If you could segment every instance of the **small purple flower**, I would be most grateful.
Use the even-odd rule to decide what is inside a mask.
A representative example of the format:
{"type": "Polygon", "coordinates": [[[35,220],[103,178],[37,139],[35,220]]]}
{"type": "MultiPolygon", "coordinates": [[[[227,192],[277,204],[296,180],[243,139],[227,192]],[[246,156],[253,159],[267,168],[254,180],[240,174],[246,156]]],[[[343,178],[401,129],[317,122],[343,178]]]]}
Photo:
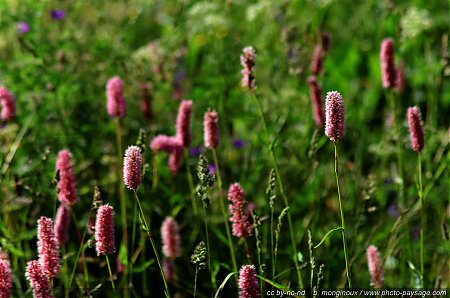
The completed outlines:
{"type": "Polygon", "coordinates": [[[190,155],[193,156],[199,156],[201,152],[201,148],[198,146],[196,147],[194,147],[190,148],[190,155]]]}
{"type": "Polygon", "coordinates": [[[398,215],[398,209],[396,204],[395,203],[391,203],[393,204],[390,204],[387,210],[388,214],[394,219],[397,219],[398,215]]]}
{"type": "Polygon", "coordinates": [[[245,141],[241,139],[236,139],[234,140],[233,141],[233,146],[238,149],[240,149],[246,146],[246,141],[245,141]]]}
{"type": "Polygon", "coordinates": [[[29,25],[25,22],[18,22],[17,25],[19,34],[20,33],[28,33],[29,31],[29,25]]]}
{"type": "Polygon", "coordinates": [[[55,9],[57,10],[51,10],[50,14],[51,18],[55,20],[59,20],[64,18],[65,14],[64,10],[60,9],[55,9]]]}
{"type": "Polygon", "coordinates": [[[215,165],[214,164],[210,164],[209,167],[209,175],[213,175],[215,173],[216,169],[215,165]]]}

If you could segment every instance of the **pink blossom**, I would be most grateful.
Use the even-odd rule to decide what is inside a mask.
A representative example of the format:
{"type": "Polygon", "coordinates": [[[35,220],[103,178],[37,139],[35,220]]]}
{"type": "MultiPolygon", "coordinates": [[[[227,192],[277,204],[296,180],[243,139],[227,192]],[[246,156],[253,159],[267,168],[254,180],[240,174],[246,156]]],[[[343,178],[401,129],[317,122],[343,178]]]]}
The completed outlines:
{"type": "Polygon", "coordinates": [[[169,155],[169,161],[168,159],[169,168],[172,174],[174,174],[178,173],[182,163],[183,153],[183,149],[180,147],[176,147],[169,155]]]}
{"type": "Polygon", "coordinates": [[[190,117],[192,109],[192,100],[182,100],[180,104],[176,124],[176,135],[182,147],[188,147],[191,141],[190,124],[190,117]]]}
{"type": "Polygon", "coordinates": [[[117,76],[116,76],[108,80],[106,87],[107,103],[107,112],[110,117],[115,117],[122,118],[125,114],[126,109],[126,105],[125,100],[123,94],[123,83],[121,79],[117,76]]]}
{"type": "Polygon", "coordinates": [[[78,202],[77,189],[75,177],[73,169],[72,159],[72,155],[69,150],[66,149],[59,152],[56,164],[56,171],[59,171],[59,179],[57,187],[58,189],[58,198],[61,203],[71,206],[78,202]]]}
{"type": "Polygon", "coordinates": [[[345,133],[345,113],[344,106],[341,94],[337,91],[327,92],[326,101],[326,115],[325,134],[329,137],[331,141],[335,142],[339,139],[343,137],[345,133]]]}
{"type": "Polygon", "coordinates": [[[250,47],[245,47],[243,50],[243,55],[240,56],[240,60],[242,67],[243,65],[243,69],[241,72],[243,76],[242,79],[241,83],[242,87],[246,87],[250,89],[250,90],[254,90],[256,88],[255,83],[255,78],[253,72],[254,72],[255,58],[256,56],[255,51],[253,47],[249,46],[250,47]]]}
{"type": "Polygon", "coordinates": [[[151,144],[150,142],[150,147],[155,154],[159,151],[163,151],[169,153],[173,152],[175,149],[182,146],[177,137],[162,135],[158,135],[152,139],[151,144]]]}
{"type": "Polygon", "coordinates": [[[142,158],[141,149],[136,146],[129,146],[125,153],[124,161],[123,166],[123,178],[125,184],[129,189],[136,190],[141,183],[141,178],[142,158]]]}
{"type": "Polygon", "coordinates": [[[311,72],[316,75],[317,75],[321,72],[322,68],[322,46],[320,45],[316,45],[313,52],[311,64],[311,72]]]}
{"type": "Polygon", "coordinates": [[[181,254],[181,248],[179,230],[178,223],[171,217],[166,217],[162,224],[161,228],[161,232],[163,245],[163,252],[166,257],[171,258],[179,257],[181,254]]]}
{"type": "Polygon", "coordinates": [[[68,232],[70,220],[70,215],[71,209],[68,205],[61,204],[58,209],[57,212],[55,222],[55,233],[57,241],[60,246],[64,244],[68,239],[69,237],[68,232]]]}
{"type": "Polygon", "coordinates": [[[368,266],[371,277],[371,285],[373,285],[377,288],[381,288],[383,284],[383,279],[382,266],[380,258],[380,255],[377,249],[374,245],[370,245],[367,249],[367,252],[368,266]]]}
{"type": "Polygon", "coordinates": [[[0,103],[1,107],[0,120],[5,121],[12,120],[15,116],[15,101],[14,97],[9,91],[6,87],[0,87],[0,103]]]}
{"type": "Polygon", "coordinates": [[[244,202],[245,204],[244,192],[239,183],[235,183],[230,186],[228,193],[228,199],[232,204],[229,205],[229,209],[232,216],[229,221],[232,222],[232,232],[234,236],[244,238],[252,235],[253,226],[250,221],[248,221],[247,217],[244,213],[244,202]]]}
{"type": "Polygon", "coordinates": [[[405,87],[405,78],[404,67],[404,63],[405,62],[401,61],[396,69],[396,76],[395,91],[396,89],[397,93],[401,93],[404,91],[405,87]]]}
{"type": "Polygon", "coordinates": [[[112,206],[108,205],[103,205],[97,210],[97,214],[95,226],[95,235],[96,247],[97,255],[103,254],[104,255],[111,254],[115,252],[114,217],[114,211],[112,206]]]}
{"type": "Polygon", "coordinates": [[[219,142],[219,133],[218,116],[217,112],[213,111],[209,111],[205,113],[204,118],[204,138],[205,146],[208,148],[215,148],[218,146],[219,142]]]}
{"type": "Polygon", "coordinates": [[[419,152],[423,150],[424,146],[424,133],[421,120],[421,116],[420,109],[417,107],[410,107],[407,111],[407,115],[409,128],[410,132],[411,143],[413,151],[419,152]]]}
{"type": "Polygon", "coordinates": [[[256,270],[254,265],[245,265],[240,268],[239,274],[239,278],[238,282],[239,290],[239,298],[260,298],[259,285],[258,280],[256,274],[256,270]]]}
{"type": "Polygon", "coordinates": [[[324,127],[325,125],[325,114],[323,106],[323,102],[322,97],[321,90],[318,84],[317,80],[315,76],[311,76],[308,78],[308,82],[310,86],[310,96],[313,109],[313,116],[315,123],[318,127],[324,127]]]}
{"type": "Polygon", "coordinates": [[[52,298],[53,296],[52,289],[49,277],[46,274],[46,272],[39,262],[36,259],[27,263],[26,273],[26,277],[30,284],[33,289],[34,298],[52,298]]]}
{"type": "Polygon", "coordinates": [[[52,219],[42,216],[38,221],[38,240],[37,245],[38,249],[39,261],[43,269],[49,277],[56,277],[60,270],[60,258],[59,247],[57,239],[55,235],[52,219]]]}
{"type": "Polygon", "coordinates": [[[0,252],[0,298],[8,298],[11,296],[12,282],[12,275],[11,266],[7,256],[6,253],[0,252]]]}
{"type": "Polygon", "coordinates": [[[171,282],[173,280],[174,276],[174,265],[171,259],[167,258],[166,258],[164,259],[163,259],[162,263],[164,275],[167,282],[171,282]]]}
{"type": "Polygon", "coordinates": [[[380,52],[380,61],[383,87],[386,89],[395,87],[396,81],[396,74],[397,72],[395,67],[394,58],[394,44],[392,38],[387,38],[382,41],[380,52]]]}

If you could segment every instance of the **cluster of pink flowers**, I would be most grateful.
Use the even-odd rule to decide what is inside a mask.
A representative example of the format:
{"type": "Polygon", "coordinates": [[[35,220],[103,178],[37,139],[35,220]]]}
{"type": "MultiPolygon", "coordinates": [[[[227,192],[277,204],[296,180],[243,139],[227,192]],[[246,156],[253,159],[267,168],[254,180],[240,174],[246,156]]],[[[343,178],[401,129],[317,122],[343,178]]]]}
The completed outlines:
{"type": "Polygon", "coordinates": [[[161,232],[163,245],[163,251],[164,255],[168,258],[175,258],[181,256],[181,248],[179,231],[179,227],[177,222],[171,217],[166,217],[162,224],[161,228],[161,232]]]}
{"type": "Polygon", "coordinates": [[[336,91],[332,91],[327,93],[326,100],[326,116],[325,133],[331,141],[335,142],[339,139],[343,137],[345,133],[345,111],[343,102],[342,97],[340,93],[336,91]]]}
{"type": "Polygon", "coordinates": [[[70,221],[70,217],[71,207],[64,204],[61,204],[58,209],[57,212],[55,220],[55,233],[57,241],[60,246],[64,244],[68,239],[69,238],[68,234],[68,230],[70,221]]]}
{"type": "Polygon", "coordinates": [[[256,87],[255,82],[255,78],[253,73],[254,71],[255,61],[254,61],[256,56],[254,48],[249,46],[250,47],[245,47],[243,50],[243,55],[240,56],[240,60],[242,67],[243,65],[242,75],[243,75],[241,83],[243,88],[244,87],[248,88],[253,91],[256,87]]]}
{"type": "Polygon", "coordinates": [[[260,298],[260,292],[258,280],[256,274],[256,270],[254,265],[245,265],[240,268],[239,274],[238,284],[239,288],[239,298],[260,298]]]}
{"type": "Polygon", "coordinates": [[[319,44],[315,46],[312,57],[311,66],[311,71],[314,75],[318,75],[321,71],[323,62],[322,61],[322,55],[323,48],[322,50],[322,45],[319,44]]]}
{"type": "Polygon", "coordinates": [[[26,277],[30,284],[33,289],[33,293],[34,297],[39,298],[53,298],[52,287],[50,281],[44,269],[41,265],[36,259],[27,263],[26,273],[26,277]]]}
{"type": "Polygon", "coordinates": [[[12,282],[12,275],[11,266],[7,256],[5,252],[0,252],[0,298],[8,298],[11,296],[12,282]]]}
{"type": "Polygon", "coordinates": [[[141,183],[141,178],[142,180],[141,174],[142,162],[143,164],[141,150],[138,146],[129,146],[125,153],[123,165],[123,177],[125,185],[130,189],[136,190],[141,183]]]}
{"type": "Polygon", "coordinates": [[[190,120],[192,108],[192,100],[182,100],[179,109],[176,124],[176,136],[159,135],[153,138],[150,143],[150,147],[155,154],[160,151],[163,151],[169,154],[169,167],[172,173],[177,173],[181,165],[183,154],[183,148],[187,148],[190,144],[191,140],[190,127],[190,120]]]}
{"type": "Polygon", "coordinates": [[[121,118],[125,116],[126,108],[126,103],[123,94],[123,83],[120,77],[116,76],[108,80],[106,87],[107,103],[107,112],[110,117],[117,118],[121,118]]]}
{"type": "Polygon", "coordinates": [[[253,231],[253,227],[252,223],[248,219],[248,218],[244,213],[245,195],[243,190],[239,183],[235,183],[230,186],[228,193],[228,199],[232,204],[229,205],[229,209],[232,216],[229,221],[232,222],[232,232],[234,236],[243,238],[251,236],[253,231]]]}
{"type": "Polygon", "coordinates": [[[49,277],[56,277],[60,270],[60,257],[58,241],[54,232],[53,223],[52,219],[42,216],[38,221],[38,240],[37,245],[39,258],[39,262],[46,273],[49,277]]]}
{"type": "Polygon", "coordinates": [[[96,221],[95,226],[95,231],[96,251],[98,256],[101,254],[105,255],[115,253],[115,240],[114,217],[114,211],[112,206],[108,205],[102,205],[97,211],[96,221]]]}
{"type": "Polygon", "coordinates": [[[381,288],[383,283],[383,279],[382,266],[380,258],[380,255],[377,249],[374,245],[370,245],[367,249],[367,253],[366,251],[368,262],[368,266],[371,277],[371,285],[375,286],[377,288],[381,288]]]}
{"type": "Polygon", "coordinates": [[[219,143],[219,131],[218,116],[217,112],[213,111],[209,111],[205,113],[204,118],[204,142],[206,147],[211,149],[217,147],[219,143]]]}
{"type": "Polygon", "coordinates": [[[410,107],[407,111],[407,116],[410,134],[411,140],[411,144],[413,151],[418,152],[422,151],[424,147],[424,131],[422,126],[420,109],[417,107],[410,107]]]}
{"type": "Polygon", "coordinates": [[[77,188],[76,183],[74,172],[73,170],[72,155],[69,150],[66,149],[59,152],[56,164],[56,171],[59,171],[59,179],[57,187],[58,189],[58,198],[61,203],[66,205],[71,206],[78,202],[77,188]]]}
{"type": "Polygon", "coordinates": [[[313,116],[315,123],[318,127],[324,127],[325,125],[325,115],[323,106],[322,93],[317,81],[317,79],[315,76],[311,76],[308,78],[308,82],[310,86],[310,96],[313,109],[313,116]]]}
{"type": "Polygon", "coordinates": [[[9,91],[6,87],[0,87],[0,104],[1,108],[0,119],[2,121],[8,121],[14,118],[16,113],[15,108],[15,101],[14,97],[9,91]]]}
{"type": "Polygon", "coordinates": [[[384,88],[391,88],[395,87],[397,72],[395,67],[394,58],[394,44],[392,38],[387,38],[382,41],[380,52],[380,59],[382,79],[382,83],[384,88]]]}

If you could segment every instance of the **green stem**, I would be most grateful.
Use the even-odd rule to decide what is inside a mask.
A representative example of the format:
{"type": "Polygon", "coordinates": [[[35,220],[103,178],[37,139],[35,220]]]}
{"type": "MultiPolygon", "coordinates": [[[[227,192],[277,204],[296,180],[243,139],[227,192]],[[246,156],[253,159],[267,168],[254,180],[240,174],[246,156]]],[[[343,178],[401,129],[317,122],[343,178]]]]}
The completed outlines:
{"type": "Polygon", "coordinates": [[[424,204],[422,186],[422,179],[421,158],[421,153],[419,150],[418,155],[418,161],[419,183],[419,196],[421,209],[420,214],[421,221],[420,228],[420,262],[421,280],[421,284],[422,290],[424,287],[424,225],[425,223],[424,218],[424,214],[423,210],[424,208],[424,204]]]}
{"type": "MultiPolygon", "coordinates": [[[[125,194],[125,186],[123,182],[123,173],[121,167],[123,163],[122,156],[123,152],[122,143],[122,139],[121,126],[120,119],[116,119],[115,123],[116,125],[117,150],[117,164],[118,164],[117,168],[119,180],[119,186],[120,204],[121,210],[122,232],[122,243],[125,249],[125,257],[128,261],[128,239],[126,211],[125,194]]],[[[128,280],[128,270],[127,266],[124,266],[123,271],[123,280],[125,281],[124,292],[124,296],[128,298],[128,288],[127,284],[128,280]]]]}
{"type": "Polygon", "coordinates": [[[271,211],[270,228],[270,232],[271,246],[271,250],[272,268],[272,280],[275,281],[276,267],[275,257],[274,250],[274,240],[273,235],[274,227],[273,225],[274,207],[275,206],[271,205],[271,211]]]}
{"type": "Polygon", "coordinates": [[[215,285],[212,274],[211,266],[210,253],[211,253],[210,248],[209,238],[208,227],[207,213],[207,209],[205,205],[203,205],[204,209],[205,216],[204,219],[205,230],[206,238],[207,252],[208,270],[210,274],[211,280],[211,284],[215,292],[215,285]]]}
{"type": "Polygon", "coordinates": [[[334,142],[335,156],[335,173],[337,188],[339,204],[341,218],[342,228],[342,237],[343,241],[344,253],[346,269],[346,274],[350,290],[351,288],[352,290],[351,276],[348,258],[347,251],[347,246],[345,233],[346,231],[344,216],[342,205],[340,190],[338,174],[338,160],[337,147],[336,142],[334,142]]]}
{"type": "Polygon", "coordinates": [[[137,194],[136,190],[133,190],[135,198],[137,202],[140,211],[141,217],[145,227],[148,237],[150,241],[155,254],[156,258],[164,284],[166,292],[166,297],[170,297],[170,293],[167,282],[166,281],[163,269],[161,265],[160,258],[155,245],[153,237],[150,231],[150,229],[146,221],[144,213],[138,197],[137,194]]]}
{"type": "MultiPolygon", "coordinates": [[[[137,209],[137,203],[135,200],[134,204],[133,213],[133,222],[132,233],[131,246],[131,250],[132,254],[134,252],[135,242],[136,229],[137,215],[136,217],[137,209]]],[[[133,257],[129,262],[129,282],[128,280],[129,287],[130,287],[132,283],[133,265],[134,264],[133,257]]]]}
{"type": "Polygon", "coordinates": [[[157,154],[153,154],[153,167],[152,172],[153,176],[152,183],[152,191],[155,192],[157,188],[158,180],[158,163],[157,154]]]}
{"type": "Polygon", "coordinates": [[[110,264],[109,260],[108,255],[105,255],[106,260],[109,273],[112,287],[114,294],[116,294],[115,286],[112,273],[110,264]]]}
{"type": "Polygon", "coordinates": [[[188,177],[188,181],[192,206],[194,215],[197,215],[197,208],[196,201],[194,195],[194,188],[192,174],[191,169],[189,163],[189,156],[187,148],[184,148],[184,154],[186,162],[186,172],[188,177]]]}
{"type": "Polygon", "coordinates": [[[194,286],[193,297],[195,298],[196,296],[197,282],[198,270],[199,272],[198,267],[196,264],[195,277],[194,282],[194,286]]]}
{"type": "Polygon", "coordinates": [[[228,222],[228,218],[226,210],[225,205],[222,198],[222,182],[219,165],[217,155],[215,148],[212,148],[212,152],[215,166],[219,192],[219,200],[222,213],[226,231],[228,243],[229,248],[232,261],[233,269],[234,272],[237,272],[237,265],[233,247],[232,239],[230,229],[228,222]]]}
{"type": "MultiPolygon", "coordinates": [[[[279,171],[277,159],[273,148],[273,144],[270,144],[269,134],[266,123],[265,119],[262,105],[260,101],[255,92],[252,93],[258,105],[262,124],[267,141],[268,148],[270,152],[272,160],[273,165],[275,172],[278,186],[280,190],[280,193],[283,198],[284,203],[286,208],[290,207],[288,201],[281,178],[281,176],[279,171]]],[[[296,241],[294,236],[292,221],[290,213],[287,213],[289,229],[291,241],[292,248],[294,253],[294,263],[296,268],[297,276],[298,281],[300,288],[304,288],[301,274],[300,267],[298,261],[298,253],[296,245],[296,241]]]]}

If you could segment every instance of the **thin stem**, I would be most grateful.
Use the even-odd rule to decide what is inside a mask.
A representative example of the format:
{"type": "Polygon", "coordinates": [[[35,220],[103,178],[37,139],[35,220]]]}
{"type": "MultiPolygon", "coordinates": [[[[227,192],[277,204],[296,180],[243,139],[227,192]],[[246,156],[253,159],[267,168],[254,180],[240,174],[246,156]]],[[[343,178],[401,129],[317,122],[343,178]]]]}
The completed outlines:
{"type": "MultiPolygon", "coordinates": [[[[270,206],[271,210],[270,227],[271,251],[272,267],[272,280],[275,281],[276,268],[276,264],[274,250],[274,243],[273,230],[274,232],[273,226],[274,206],[272,205],[270,206]]],[[[272,287],[273,289],[273,286],[272,287]]]]}
{"type": "Polygon", "coordinates": [[[248,244],[246,238],[243,238],[246,251],[246,256],[249,262],[249,264],[252,264],[252,261],[250,252],[248,244]]]}
{"type": "Polygon", "coordinates": [[[190,196],[193,210],[194,215],[197,215],[197,210],[196,201],[194,195],[194,188],[192,174],[191,169],[189,163],[189,156],[187,148],[184,148],[184,154],[186,162],[186,171],[188,179],[189,188],[190,192],[190,196]]]}
{"type": "MultiPolygon", "coordinates": [[[[133,213],[133,225],[132,230],[131,249],[132,254],[134,251],[135,237],[136,233],[136,229],[137,215],[136,217],[137,209],[137,203],[135,200],[134,204],[133,213]]],[[[129,261],[129,272],[130,272],[129,276],[129,280],[128,282],[130,287],[132,283],[133,266],[134,262],[134,260],[132,256],[131,261],[129,261]]]]}
{"type": "Polygon", "coordinates": [[[214,283],[211,269],[210,252],[209,236],[208,229],[207,213],[207,209],[205,205],[203,205],[204,209],[205,216],[204,217],[205,232],[206,236],[207,254],[208,268],[211,278],[211,283],[214,290],[215,292],[215,283],[214,283]]]}
{"type": "Polygon", "coordinates": [[[109,260],[108,255],[105,255],[106,260],[109,273],[112,287],[114,294],[116,294],[115,286],[112,273],[110,264],[109,260]]]}
{"type": "Polygon", "coordinates": [[[195,275],[194,284],[194,290],[193,297],[195,298],[196,296],[197,280],[198,273],[199,269],[198,271],[198,266],[196,265],[195,275]]]}
{"type": "Polygon", "coordinates": [[[229,248],[232,261],[233,269],[234,272],[238,272],[237,267],[236,258],[234,252],[231,234],[228,222],[228,218],[226,210],[225,205],[222,198],[222,182],[219,165],[217,155],[215,148],[212,148],[212,152],[215,166],[216,170],[215,171],[217,179],[219,192],[219,200],[222,213],[226,231],[228,243],[229,248]]]}
{"type": "MultiPolygon", "coordinates": [[[[119,186],[120,204],[121,210],[122,232],[122,242],[124,246],[125,250],[125,257],[128,261],[128,238],[126,213],[125,192],[125,187],[123,182],[123,173],[121,167],[123,163],[122,155],[123,151],[122,144],[122,138],[120,118],[115,120],[116,127],[117,149],[117,164],[118,164],[117,168],[119,180],[119,186]]],[[[128,288],[127,284],[128,278],[128,269],[126,265],[123,269],[123,280],[125,280],[124,292],[124,296],[128,298],[128,288]]]]}
{"type": "Polygon", "coordinates": [[[347,252],[347,246],[345,232],[346,230],[344,216],[342,205],[340,190],[338,174],[338,160],[337,147],[336,142],[334,142],[335,156],[335,173],[337,188],[339,204],[341,218],[342,228],[342,237],[343,241],[344,253],[346,269],[346,273],[349,286],[350,289],[352,289],[351,277],[349,264],[347,252]]]}
{"type": "Polygon", "coordinates": [[[424,216],[424,211],[423,213],[424,205],[423,195],[422,180],[421,158],[421,153],[419,150],[418,155],[418,161],[419,183],[419,196],[421,209],[420,214],[421,219],[420,230],[420,260],[421,280],[421,284],[422,290],[424,287],[424,223],[425,225],[424,216]]]}
{"type": "Polygon", "coordinates": [[[158,165],[157,154],[153,154],[153,167],[152,172],[153,176],[152,183],[152,191],[155,192],[157,188],[158,180],[158,165]]]}
{"type": "MultiPolygon", "coordinates": [[[[266,138],[269,151],[271,155],[272,161],[276,176],[278,186],[285,205],[285,207],[289,207],[288,201],[281,178],[280,172],[279,171],[277,159],[272,145],[270,142],[269,134],[266,123],[262,105],[260,101],[255,92],[252,92],[253,96],[258,105],[260,114],[261,120],[266,138]]],[[[301,274],[300,267],[298,261],[298,253],[296,245],[296,241],[294,236],[292,221],[290,213],[288,211],[287,216],[292,248],[294,253],[294,262],[297,274],[298,281],[300,288],[304,288],[301,274]]]]}
{"type": "Polygon", "coordinates": [[[164,284],[166,292],[166,296],[170,298],[170,292],[165,278],[163,269],[161,265],[160,258],[155,245],[153,237],[150,231],[150,229],[146,221],[144,213],[138,197],[137,194],[136,190],[133,190],[135,198],[137,202],[140,212],[141,217],[143,222],[148,236],[155,254],[156,258],[164,284]]]}

